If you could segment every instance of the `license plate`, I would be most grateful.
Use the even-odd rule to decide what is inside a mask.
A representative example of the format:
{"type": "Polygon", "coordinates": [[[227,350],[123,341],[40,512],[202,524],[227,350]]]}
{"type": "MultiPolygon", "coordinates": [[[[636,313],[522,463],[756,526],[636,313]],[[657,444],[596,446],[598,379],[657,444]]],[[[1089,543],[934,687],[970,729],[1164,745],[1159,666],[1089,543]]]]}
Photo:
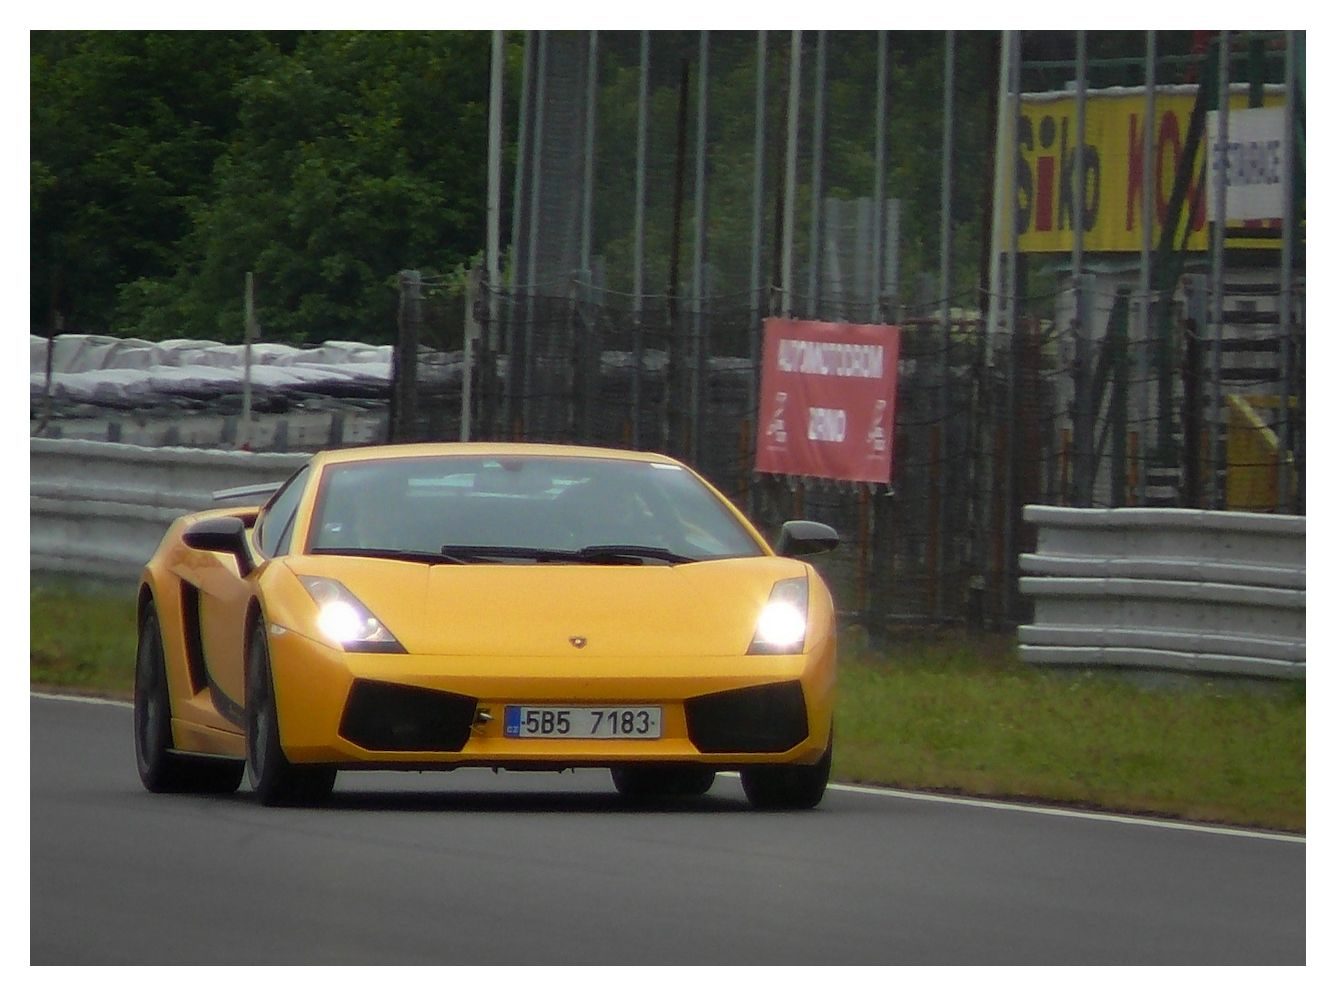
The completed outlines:
{"type": "Polygon", "coordinates": [[[662,711],[661,706],[633,705],[610,707],[580,707],[508,705],[505,710],[505,733],[506,737],[557,739],[657,739],[661,737],[662,711]]]}

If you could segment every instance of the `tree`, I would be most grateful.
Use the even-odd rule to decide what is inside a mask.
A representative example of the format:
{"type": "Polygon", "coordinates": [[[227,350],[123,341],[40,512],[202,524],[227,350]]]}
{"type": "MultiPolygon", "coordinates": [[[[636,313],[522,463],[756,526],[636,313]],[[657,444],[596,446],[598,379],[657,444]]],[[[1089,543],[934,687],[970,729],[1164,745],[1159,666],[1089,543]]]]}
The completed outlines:
{"type": "Polygon", "coordinates": [[[224,32],[33,32],[31,36],[31,314],[33,325],[44,326],[60,311],[68,327],[107,328],[119,286],[135,279],[173,273],[195,204],[207,198],[214,161],[224,147],[235,119],[234,80],[247,73],[267,44],[259,34],[224,32]]]}
{"type": "Polygon", "coordinates": [[[126,317],[155,301],[157,321],[174,318],[211,337],[235,338],[240,329],[240,292],[246,270],[255,272],[260,320],[268,337],[311,342],[334,338],[386,339],[393,333],[396,302],[392,289],[396,273],[407,268],[448,270],[471,255],[483,239],[488,39],[480,33],[330,33],[304,35],[291,56],[279,59],[238,84],[239,123],[213,174],[217,196],[194,211],[189,258],[171,281],[142,283],[123,294],[126,317]]]}

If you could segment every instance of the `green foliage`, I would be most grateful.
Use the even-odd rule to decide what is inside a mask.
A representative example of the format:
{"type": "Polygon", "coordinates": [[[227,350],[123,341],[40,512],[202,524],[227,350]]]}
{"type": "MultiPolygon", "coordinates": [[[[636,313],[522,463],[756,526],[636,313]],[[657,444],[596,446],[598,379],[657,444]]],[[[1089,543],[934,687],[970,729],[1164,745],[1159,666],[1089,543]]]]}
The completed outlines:
{"type": "MultiPolygon", "coordinates": [[[[280,32],[46,31],[31,37],[31,319],[39,327],[61,314],[67,328],[166,337],[240,338],[244,273],[253,271],[264,338],[312,342],[334,337],[386,341],[394,335],[398,270],[450,275],[480,251],[484,237],[490,37],[488,32],[294,31],[280,32]]],[[[910,296],[915,273],[939,271],[944,33],[889,32],[885,196],[902,200],[900,251],[903,295],[910,296]]],[[[694,245],[694,191],[699,31],[652,33],[645,250],[645,292],[666,293],[676,259],[678,289],[688,288],[694,245]],[[674,218],[682,65],[688,65],[681,214],[674,218]]],[[[710,32],[706,239],[712,293],[741,295],[752,288],[756,32],[710,32]]],[[[605,261],[605,283],[614,293],[632,290],[640,32],[600,32],[593,250],[605,261]]],[[[998,32],[956,31],[952,179],[952,286],[966,300],[978,285],[988,223],[998,32]]],[[[829,32],[823,194],[848,198],[872,196],[875,172],[876,32],[829,32]]],[[[772,283],[784,177],[791,32],[768,33],[760,282],[772,283]]],[[[812,151],[814,32],[806,32],[802,75],[795,247],[803,269],[813,200],[812,151]]],[[[511,199],[525,37],[510,31],[505,55],[507,160],[504,205],[511,199]]],[[[1142,32],[1091,33],[1091,57],[1114,58],[1134,76],[1142,32]]],[[[1026,32],[1031,58],[1069,57],[1072,32],[1026,32]]],[[[1068,71],[1055,61],[1031,76],[1030,87],[1060,85],[1068,71]]],[[[1185,51],[1191,32],[1160,33],[1162,48],[1185,51]]]]}
{"type": "Polygon", "coordinates": [[[67,328],[107,328],[119,287],[138,278],[164,275],[175,271],[182,241],[190,233],[192,209],[209,190],[211,172],[236,116],[233,81],[248,72],[267,44],[261,35],[226,32],[33,32],[31,36],[31,306],[33,323],[45,325],[54,310],[63,314],[67,328]]]}
{"type": "Polygon", "coordinates": [[[155,339],[178,335],[237,340],[242,330],[244,273],[255,273],[259,317],[266,339],[319,341],[332,337],[386,340],[394,329],[394,274],[405,268],[451,269],[480,244],[485,190],[488,35],[468,32],[312,32],[292,37],[128,32],[34,35],[33,321],[44,323],[54,300],[69,327],[106,327],[155,339]]]}

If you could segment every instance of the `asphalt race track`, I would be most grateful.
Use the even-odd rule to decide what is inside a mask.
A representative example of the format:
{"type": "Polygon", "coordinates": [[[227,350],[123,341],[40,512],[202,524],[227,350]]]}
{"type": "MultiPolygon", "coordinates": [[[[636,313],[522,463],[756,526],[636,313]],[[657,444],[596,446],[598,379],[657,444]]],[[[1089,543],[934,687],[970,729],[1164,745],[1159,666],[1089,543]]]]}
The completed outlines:
{"type": "Polygon", "coordinates": [[[497,775],[490,772],[341,774],[332,804],[318,809],[262,809],[244,789],[230,798],[155,796],[141,790],[135,772],[128,707],[33,696],[31,703],[31,960],[33,964],[753,964],[1302,964],[1305,960],[1305,842],[1276,836],[1202,832],[1189,828],[834,789],[815,812],[773,815],[748,809],[737,778],[721,777],[707,797],[678,806],[630,807],[614,793],[606,771],[497,775]]]}

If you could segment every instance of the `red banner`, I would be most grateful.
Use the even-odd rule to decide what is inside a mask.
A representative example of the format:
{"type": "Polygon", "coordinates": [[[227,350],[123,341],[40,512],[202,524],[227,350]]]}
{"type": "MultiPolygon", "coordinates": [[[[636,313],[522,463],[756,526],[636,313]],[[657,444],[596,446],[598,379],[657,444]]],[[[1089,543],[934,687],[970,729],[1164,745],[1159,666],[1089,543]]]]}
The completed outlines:
{"type": "Polygon", "coordinates": [[[843,324],[771,318],[764,325],[764,356],[758,417],[756,469],[760,472],[888,484],[890,479],[900,331],[896,326],[843,324]]]}

